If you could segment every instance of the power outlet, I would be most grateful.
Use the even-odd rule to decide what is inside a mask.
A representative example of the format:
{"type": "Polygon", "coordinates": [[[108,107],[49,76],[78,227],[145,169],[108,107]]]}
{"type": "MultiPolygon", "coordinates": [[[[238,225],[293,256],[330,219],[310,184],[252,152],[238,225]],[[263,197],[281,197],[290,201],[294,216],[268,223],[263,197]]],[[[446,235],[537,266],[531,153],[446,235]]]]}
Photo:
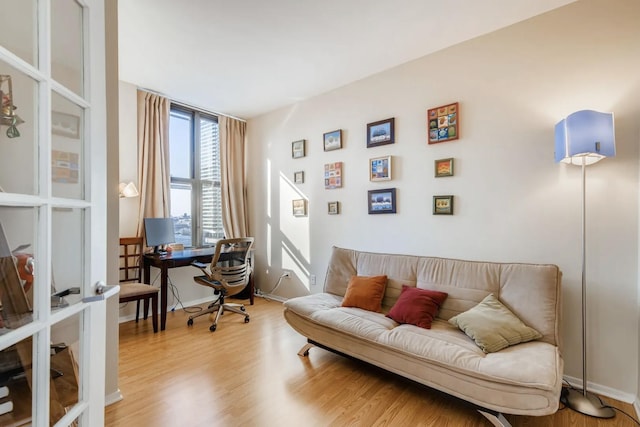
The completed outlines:
{"type": "Polygon", "coordinates": [[[316,285],[316,276],[314,275],[310,275],[309,277],[310,285],[316,285]]]}

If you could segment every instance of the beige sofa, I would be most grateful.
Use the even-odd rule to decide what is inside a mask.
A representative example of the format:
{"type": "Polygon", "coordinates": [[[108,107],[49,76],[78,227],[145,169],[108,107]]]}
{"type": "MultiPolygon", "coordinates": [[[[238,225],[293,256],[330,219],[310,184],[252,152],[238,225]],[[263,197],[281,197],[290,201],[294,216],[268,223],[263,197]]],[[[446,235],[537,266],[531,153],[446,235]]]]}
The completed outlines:
{"type": "Polygon", "coordinates": [[[561,273],[556,265],[478,262],[428,257],[373,253],[334,247],[325,280],[324,292],[291,299],[284,303],[284,317],[295,330],[307,338],[308,342],[298,353],[307,357],[310,349],[315,345],[354,357],[474,404],[495,426],[510,426],[503,413],[540,416],[554,413],[558,408],[562,384],[563,364],[560,342],[560,295],[561,273]],[[450,318],[473,307],[491,292],[526,324],[543,334],[540,339],[508,347],[497,352],[486,354],[463,332],[448,322],[450,318]],[[403,284],[449,293],[430,329],[395,322],[385,315],[398,298],[403,284]],[[340,306],[352,276],[371,276],[386,275],[388,279],[380,313],[349,307],[340,306]]]}

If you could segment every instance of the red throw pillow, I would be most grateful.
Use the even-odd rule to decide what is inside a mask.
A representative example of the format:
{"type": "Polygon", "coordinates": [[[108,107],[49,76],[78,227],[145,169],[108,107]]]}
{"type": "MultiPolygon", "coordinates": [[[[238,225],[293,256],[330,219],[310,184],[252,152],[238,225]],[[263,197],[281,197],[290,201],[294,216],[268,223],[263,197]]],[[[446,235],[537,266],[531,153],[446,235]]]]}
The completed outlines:
{"type": "Polygon", "coordinates": [[[370,311],[380,312],[382,300],[383,299],[387,281],[387,275],[381,276],[372,276],[368,277],[362,276],[353,276],[348,285],[346,293],[342,302],[342,307],[355,307],[370,311]]]}
{"type": "Polygon", "coordinates": [[[417,288],[403,285],[401,293],[398,299],[386,316],[401,324],[410,324],[429,329],[431,328],[431,324],[440,307],[448,295],[447,293],[431,290],[417,288]]]}

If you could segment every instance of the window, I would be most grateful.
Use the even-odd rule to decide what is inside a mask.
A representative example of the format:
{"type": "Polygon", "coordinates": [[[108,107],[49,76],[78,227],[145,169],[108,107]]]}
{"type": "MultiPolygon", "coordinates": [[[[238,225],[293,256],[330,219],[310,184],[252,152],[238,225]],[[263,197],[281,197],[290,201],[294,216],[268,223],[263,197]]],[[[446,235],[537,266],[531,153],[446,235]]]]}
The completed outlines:
{"type": "Polygon", "coordinates": [[[170,157],[171,216],[174,222],[176,242],[189,246],[209,246],[214,244],[216,240],[224,237],[222,222],[221,201],[219,139],[217,117],[205,113],[180,106],[172,105],[170,113],[170,131],[169,135],[170,157]]]}

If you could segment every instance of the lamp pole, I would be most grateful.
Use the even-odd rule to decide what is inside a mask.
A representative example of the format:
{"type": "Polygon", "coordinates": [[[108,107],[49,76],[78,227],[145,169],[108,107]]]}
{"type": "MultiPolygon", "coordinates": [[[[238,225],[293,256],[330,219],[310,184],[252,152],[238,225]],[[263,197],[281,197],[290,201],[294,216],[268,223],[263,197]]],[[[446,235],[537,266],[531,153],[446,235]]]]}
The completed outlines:
{"type": "Polygon", "coordinates": [[[581,391],[576,389],[570,388],[566,399],[567,406],[572,409],[583,414],[599,418],[611,418],[615,417],[615,410],[608,406],[605,406],[599,397],[587,391],[587,319],[586,296],[586,156],[584,154],[581,159],[582,187],[582,260],[581,287],[582,317],[582,378],[583,386],[581,391]]]}

